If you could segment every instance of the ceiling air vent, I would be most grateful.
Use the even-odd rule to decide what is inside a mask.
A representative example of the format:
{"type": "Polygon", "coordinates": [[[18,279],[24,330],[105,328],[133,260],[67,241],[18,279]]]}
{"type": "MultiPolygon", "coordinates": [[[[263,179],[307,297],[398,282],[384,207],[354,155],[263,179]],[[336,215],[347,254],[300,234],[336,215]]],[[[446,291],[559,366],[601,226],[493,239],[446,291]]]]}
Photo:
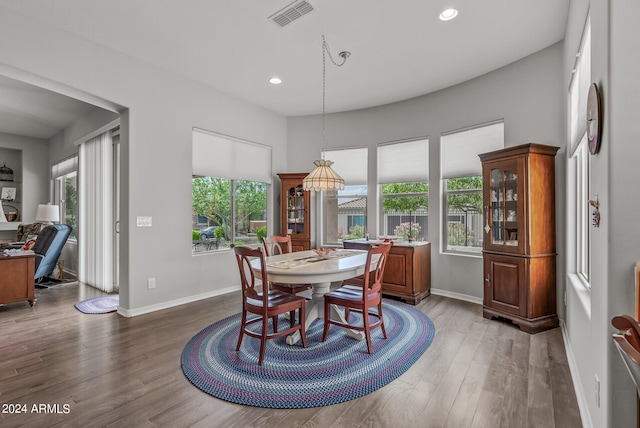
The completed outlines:
{"type": "Polygon", "coordinates": [[[314,9],[312,5],[306,1],[302,0],[303,1],[296,1],[290,4],[284,8],[275,13],[268,18],[270,20],[282,28],[301,17],[313,11],[314,9]]]}

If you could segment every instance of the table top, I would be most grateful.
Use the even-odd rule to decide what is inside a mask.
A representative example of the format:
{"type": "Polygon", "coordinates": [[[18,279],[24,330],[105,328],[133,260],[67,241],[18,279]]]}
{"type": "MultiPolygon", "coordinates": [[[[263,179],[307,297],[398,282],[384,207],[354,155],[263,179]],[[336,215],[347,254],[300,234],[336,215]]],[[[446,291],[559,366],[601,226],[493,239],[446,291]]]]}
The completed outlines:
{"type": "MultiPolygon", "coordinates": [[[[265,259],[267,274],[270,281],[286,283],[318,283],[338,281],[354,277],[363,274],[367,255],[367,251],[355,250],[336,250],[332,256],[320,261],[315,252],[310,250],[267,257],[265,259]]],[[[255,259],[251,264],[254,271],[260,272],[259,260],[255,259]]]]}

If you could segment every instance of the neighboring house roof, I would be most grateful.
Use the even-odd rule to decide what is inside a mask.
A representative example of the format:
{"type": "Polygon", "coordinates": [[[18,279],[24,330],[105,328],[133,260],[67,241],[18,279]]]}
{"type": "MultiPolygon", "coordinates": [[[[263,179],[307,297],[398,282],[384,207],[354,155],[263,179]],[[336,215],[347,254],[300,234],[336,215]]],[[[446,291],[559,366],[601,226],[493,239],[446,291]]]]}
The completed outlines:
{"type": "Polygon", "coordinates": [[[360,198],[355,199],[339,204],[338,207],[340,209],[359,209],[363,210],[366,209],[366,200],[365,196],[360,198]]]}

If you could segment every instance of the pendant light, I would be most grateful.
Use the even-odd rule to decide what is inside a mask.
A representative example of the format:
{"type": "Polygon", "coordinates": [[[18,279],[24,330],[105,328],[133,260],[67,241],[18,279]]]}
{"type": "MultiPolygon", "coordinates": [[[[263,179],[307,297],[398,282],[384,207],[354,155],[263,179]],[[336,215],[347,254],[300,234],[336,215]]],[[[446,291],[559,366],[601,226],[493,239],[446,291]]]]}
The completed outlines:
{"type": "Polygon", "coordinates": [[[339,63],[335,62],[331,54],[323,34],[322,38],[323,78],[322,115],[322,159],[314,161],[315,169],[303,179],[303,189],[306,191],[335,191],[344,189],[344,179],[331,168],[332,161],[324,159],[325,135],[326,113],[326,54],[328,54],[333,64],[339,67],[343,66],[351,52],[346,51],[340,52],[339,56],[343,60],[339,63]]]}

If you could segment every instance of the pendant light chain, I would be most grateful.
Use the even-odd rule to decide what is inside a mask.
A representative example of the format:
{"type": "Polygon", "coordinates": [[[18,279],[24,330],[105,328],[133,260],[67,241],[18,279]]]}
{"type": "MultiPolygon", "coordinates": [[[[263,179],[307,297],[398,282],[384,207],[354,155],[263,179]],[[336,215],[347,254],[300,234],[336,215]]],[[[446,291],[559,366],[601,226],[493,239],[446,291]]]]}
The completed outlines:
{"type": "Polygon", "coordinates": [[[325,157],[326,133],[325,134],[326,122],[326,55],[327,53],[332,63],[337,66],[340,67],[345,64],[346,60],[350,56],[350,52],[346,51],[340,52],[339,56],[343,59],[341,63],[336,62],[331,54],[328,44],[326,42],[325,37],[326,36],[322,35],[322,60],[323,69],[322,80],[322,89],[323,93],[322,100],[322,158],[324,161],[325,157]]]}
{"type": "Polygon", "coordinates": [[[334,191],[343,190],[345,186],[344,179],[330,167],[334,163],[325,159],[326,129],[326,55],[327,53],[333,64],[339,67],[342,66],[350,55],[347,51],[340,52],[339,56],[342,58],[342,62],[338,63],[334,60],[325,39],[324,34],[322,37],[322,63],[323,67],[322,80],[322,159],[314,161],[315,169],[303,179],[303,189],[306,191],[334,191]]]}

